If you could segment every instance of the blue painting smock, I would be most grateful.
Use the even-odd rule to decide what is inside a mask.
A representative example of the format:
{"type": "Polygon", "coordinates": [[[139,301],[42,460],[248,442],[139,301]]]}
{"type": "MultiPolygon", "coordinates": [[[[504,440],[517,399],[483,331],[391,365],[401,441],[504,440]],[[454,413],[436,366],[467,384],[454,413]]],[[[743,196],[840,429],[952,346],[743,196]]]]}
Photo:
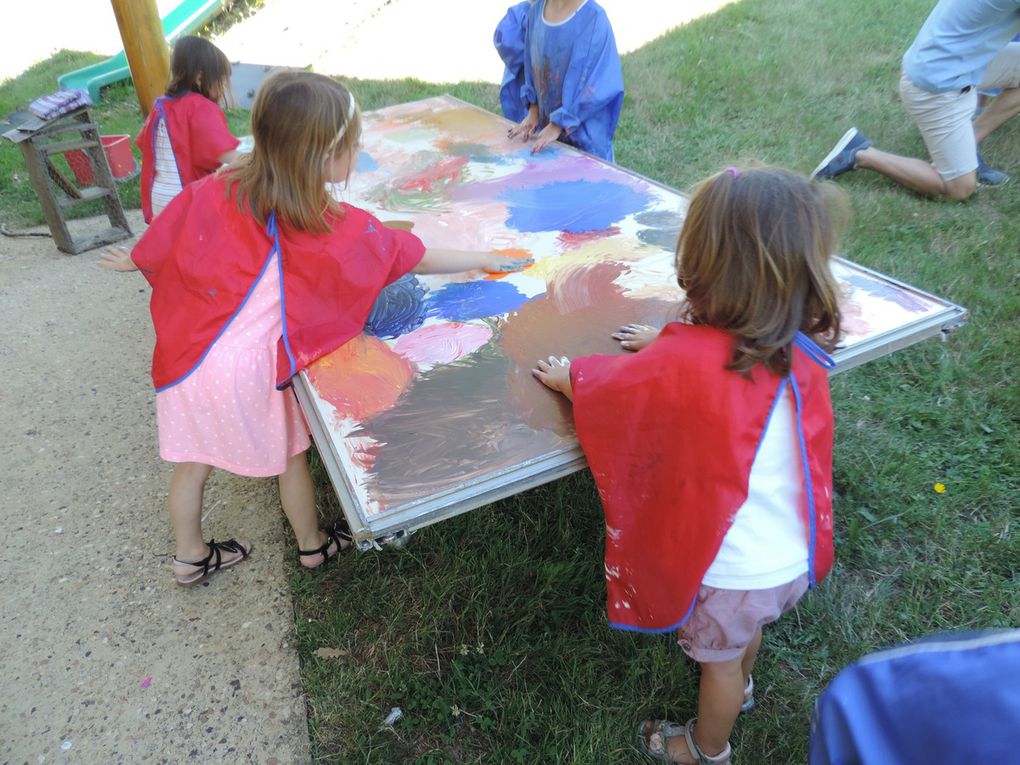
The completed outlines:
{"type": "Polygon", "coordinates": [[[940,0],[927,19],[903,58],[902,64],[904,73],[917,86],[930,92],[942,92],[980,86],[987,66],[1020,30],[1020,0],[940,0]]]}
{"type": "Polygon", "coordinates": [[[945,634],[866,656],[840,672],[817,701],[810,736],[809,765],[916,765],[928,763],[1019,763],[1018,740],[1020,727],[1020,629],[977,634],[945,634]]]}
{"type": "Polygon", "coordinates": [[[529,8],[525,33],[525,84],[520,95],[526,104],[538,104],[540,129],[550,122],[563,128],[561,140],[609,161],[614,161],[613,139],[624,97],[622,69],[611,26],[604,9],[593,0],[588,0],[567,20],[558,24],[549,24],[543,20],[545,0],[537,0],[529,8]]]}
{"type": "Polygon", "coordinates": [[[497,27],[494,34],[493,43],[504,64],[504,73],[500,90],[500,101],[505,118],[520,123],[528,113],[528,106],[522,99],[521,93],[525,82],[524,52],[525,46],[525,28],[531,1],[526,0],[508,8],[506,14],[497,27]]]}

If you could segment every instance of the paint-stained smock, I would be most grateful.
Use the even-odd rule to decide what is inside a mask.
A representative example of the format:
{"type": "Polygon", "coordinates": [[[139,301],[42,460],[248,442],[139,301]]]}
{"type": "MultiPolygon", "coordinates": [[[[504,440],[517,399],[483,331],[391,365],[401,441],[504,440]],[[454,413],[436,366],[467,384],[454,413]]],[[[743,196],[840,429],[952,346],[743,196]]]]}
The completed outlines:
{"type": "Polygon", "coordinates": [[[558,24],[549,24],[543,20],[545,0],[536,0],[529,9],[526,23],[524,60],[525,82],[520,95],[525,104],[538,104],[540,128],[551,122],[564,130],[563,141],[609,161],[614,161],[613,140],[624,97],[622,69],[611,26],[604,9],[593,0],[586,0],[570,19],[558,24]]]}
{"type": "Polygon", "coordinates": [[[220,157],[238,146],[239,140],[230,133],[224,113],[217,103],[197,93],[188,93],[175,98],[165,96],[157,99],[134,142],[142,153],[141,200],[144,219],[147,223],[153,220],[151,193],[155,174],[157,125],[160,120],[164,121],[176,162],[181,185],[186,186],[220,167],[220,157]]]}
{"type": "Polygon", "coordinates": [[[500,100],[503,113],[506,118],[515,122],[521,122],[527,114],[528,106],[522,99],[521,93],[525,82],[524,56],[525,42],[525,26],[530,5],[529,0],[525,0],[509,8],[497,26],[494,34],[493,43],[504,65],[504,73],[500,90],[500,100]]]}
{"type": "Polygon", "coordinates": [[[249,214],[240,212],[234,199],[227,196],[224,176],[217,174],[188,185],[155,220],[135,246],[131,257],[153,288],[150,308],[156,336],[151,375],[157,391],[174,385],[198,367],[206,353],[242,307],[264,269],[273,262],[279,272],[282,333],[276,344],[276,388],[283,389],[297,372],[360,333],[381,289],[418,265],[425,251],[421,241],[409,232],[386,228],[370,213],[346,204],[341,205],[343,216],[330,216],[331,232],[322,234],[298,231],[282,224],[278,228],[279,257],[272,259],[276,250],[273,227],[258,222],[249,214]]]}
{"type": "Polygon", "coordinates": [[[750,380],[725,368],[733,356],[734,337],[716,328],[671,323],[646,348],[633,355],[580,357],[571,362],[576,430],[598,488],[606,516],[605,564],[610,625],[622,629],[661,632],[674,630],[687,620],[708,567],[712,564],[739,508],[746,502],[752,465],[774,402],[787,384],[793,389],[804,486],[800,519],[808,533],[808,572],[812,585],[825,578],[832,565],[832,414],[826,370],[812,359],[828,358],[807,338],[799,337],[792,353],[792,372],[785,378],[770,373],[761,365],[752,369],[750,380]]]}

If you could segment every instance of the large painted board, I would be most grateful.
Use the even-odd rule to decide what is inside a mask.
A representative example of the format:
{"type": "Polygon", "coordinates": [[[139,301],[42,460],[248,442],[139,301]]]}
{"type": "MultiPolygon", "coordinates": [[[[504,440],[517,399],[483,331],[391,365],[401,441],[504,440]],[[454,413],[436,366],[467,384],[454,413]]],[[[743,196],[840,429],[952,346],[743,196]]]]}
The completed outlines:
{"type": "MultiPolygon", "coordinates": [[[[534,257],[534,267],[499,277],[479,273],[405,278],[382,294],[365,333],[303,371],[295,385],[320,452],[357,539],[367,547],[372,539],[416,528],[583,468],[567,402],[532,379],[530,370],[540,356],[622,352],[609,334],[626,322],[660,325],[674,318],[681,295],[673,272],[674,247],[687,204],[684,194],[559,144],[532,155],[529,145],[508,141],[506,120],[445,95],[365,114],[361,156],[348,188],[336,190],[338,197],[374,212],[383,222],[412,229],[428,246],[495,251],[534,257]]],[[[964,319],[964,309],[846,261],[837,259],[832,267],[843,288],[846,337],[836,356],[842,370],[940,332],[964,319]]]]}

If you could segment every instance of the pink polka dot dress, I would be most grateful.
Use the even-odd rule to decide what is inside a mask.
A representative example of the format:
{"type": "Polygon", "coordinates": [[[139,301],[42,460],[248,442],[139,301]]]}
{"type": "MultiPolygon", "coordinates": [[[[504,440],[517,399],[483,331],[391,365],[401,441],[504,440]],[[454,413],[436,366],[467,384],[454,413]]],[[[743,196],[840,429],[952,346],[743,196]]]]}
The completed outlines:
{"type": "Polygon", "coordinates": [[[194,371],[176,385],[156,393],[157,421],[161,458],[171,462],[196,462],[224,469],[239,475],[261,477],[278,475],[285,472],[288,459],[306,450],[310,444],[308,429],[292,389],[276,391],[276,347],[282,328],[278,256],[274,255],[246,302],[194,371]]]}

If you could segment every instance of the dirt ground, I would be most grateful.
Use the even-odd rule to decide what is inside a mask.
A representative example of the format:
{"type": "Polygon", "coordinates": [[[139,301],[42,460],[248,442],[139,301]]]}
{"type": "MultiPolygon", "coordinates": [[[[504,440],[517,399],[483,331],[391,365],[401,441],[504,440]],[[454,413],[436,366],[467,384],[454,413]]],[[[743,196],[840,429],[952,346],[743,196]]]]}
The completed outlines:
{"type": "MultiPolygon", "coordinates": [[[[274,482],[215,473],[206,496],[206,532],[215,538],[242,536],[255,544],[252,559],[189,591],[174,584],[168,566],[173,547],[165,503],[169,467],[158,458],[153,393],[148,373],[153,337],[147,306],[149,287],[137,273],[115,274],[97,268],[98,250],[72,257],[56,251],[51,239],[0,239],[0,357],[5,374],[0,436],[4,445],[0,478],[0,526],[4,530],[0,570],[6,588],[0,622],[0,763],[133,763],[224,762],[292,763],[309,761],[306,715],[293,640],[292,609],[283,557],[285,532],[274,482]]],[[[140,214],[128,213],[134,231],[142,232],[140,214]]]]}

